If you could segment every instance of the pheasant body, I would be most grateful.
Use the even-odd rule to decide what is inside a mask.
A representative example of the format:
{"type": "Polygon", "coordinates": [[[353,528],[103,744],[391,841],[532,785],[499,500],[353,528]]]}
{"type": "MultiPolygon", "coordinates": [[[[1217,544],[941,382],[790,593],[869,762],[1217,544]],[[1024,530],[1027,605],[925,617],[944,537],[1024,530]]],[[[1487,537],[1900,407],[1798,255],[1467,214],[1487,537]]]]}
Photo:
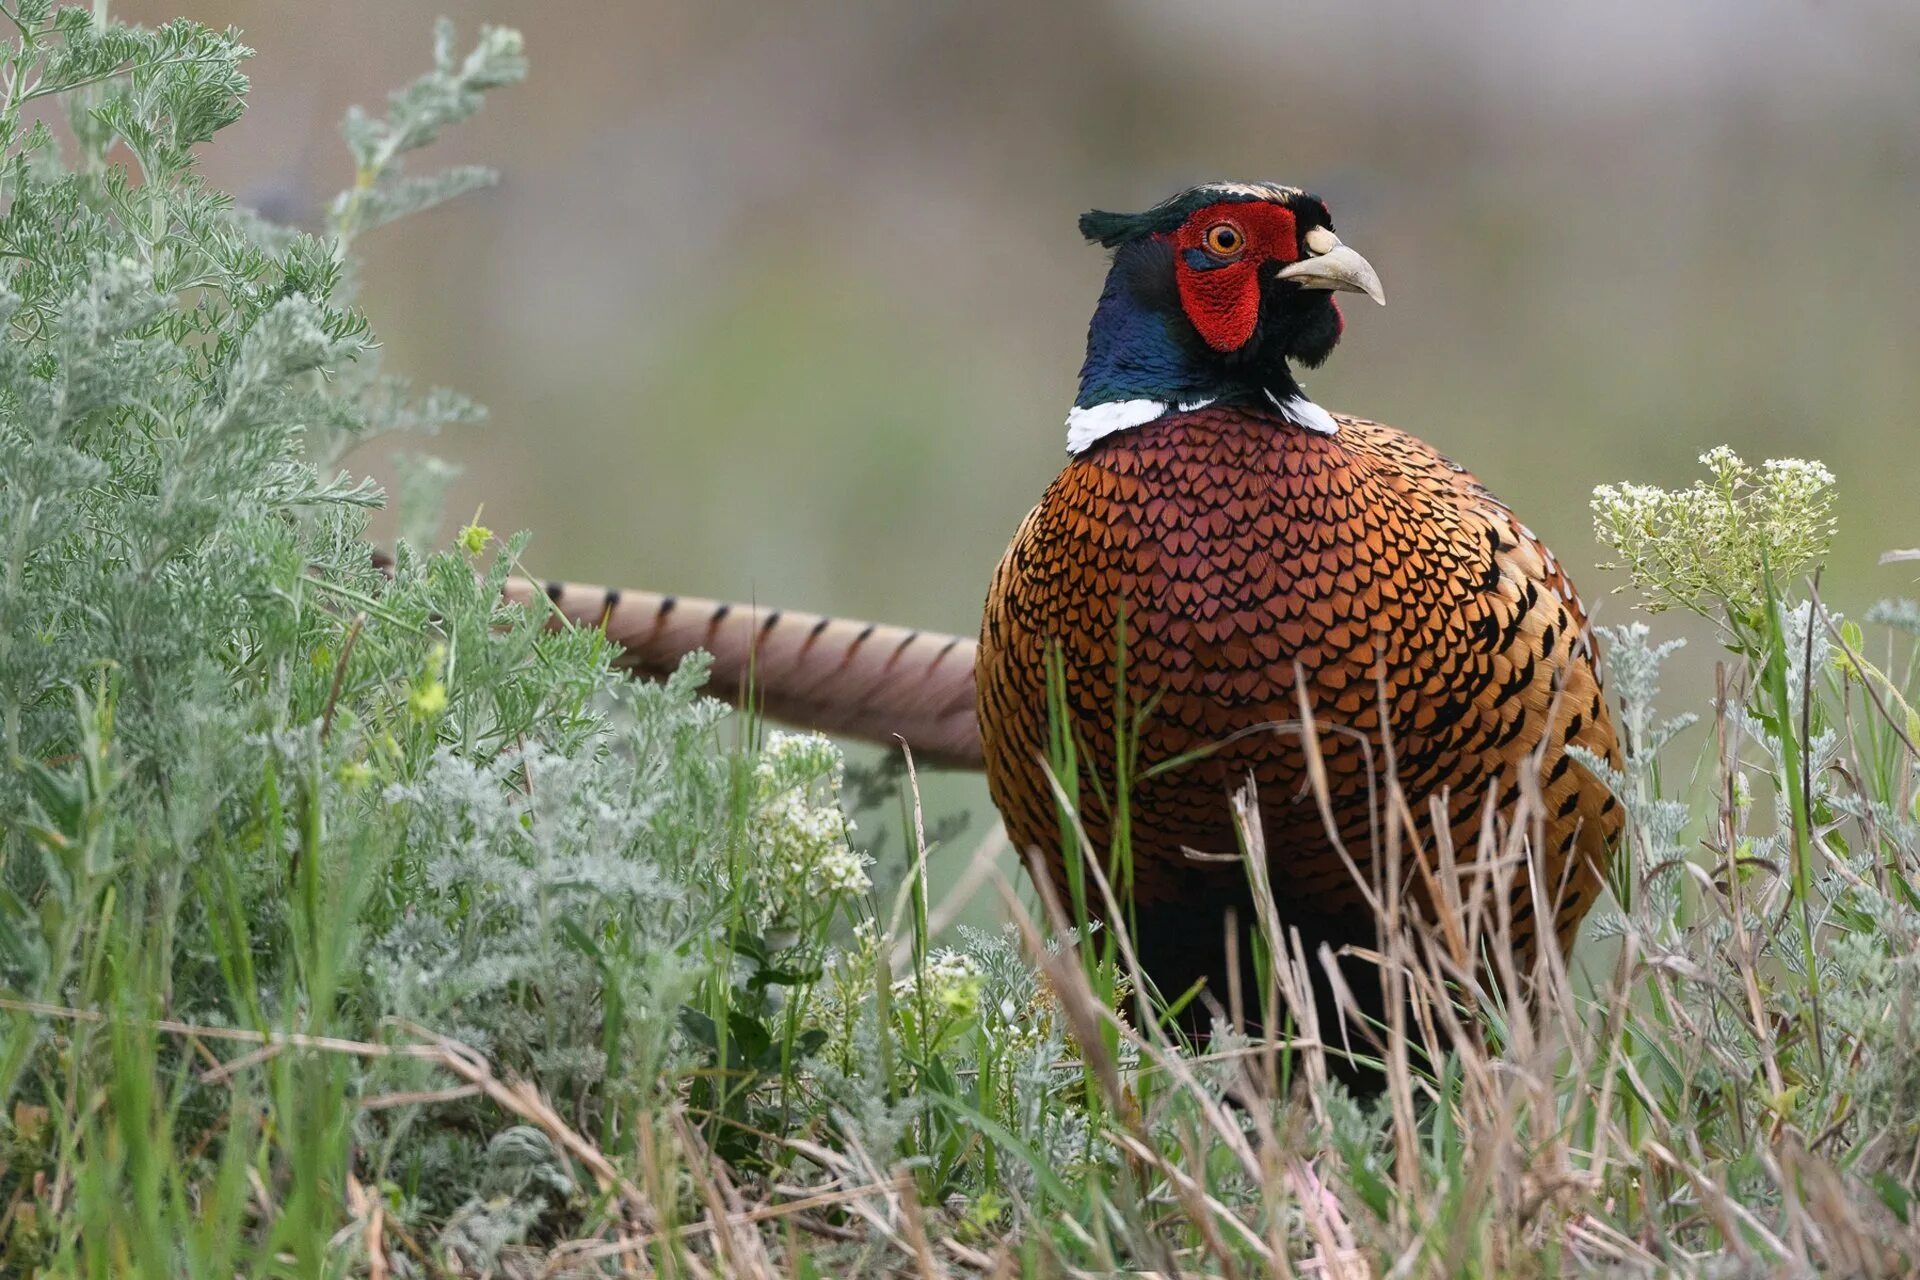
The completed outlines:
{"type": "MultiPolygon", "coordinates": [[[[1339,416],[1337,434],[1319,434],[1257,407],[1214,407],[1166,417],[1115,436],[1070,463],[1022,525],[993,579],[975,668],[984,754],[993,797],[1017,846],[1044,850],[1054,877],[1064,877],[1058,820],[1048,774],[1047,649],[1059,645],[1071,730],[1102,779],[1082,792],[1082,820],[1097,850],[1111,837],[1106,809],[1089,797],[1112,794],[1118,639],[1124,618],[1129,705],[1151,704],[1135,731],[1130,838],[1141,944],[1162,991],[1173,995],[1195,977],[1220,977],[1221,913],[1231,905],[1247,920],[1244,868],[1187,854],[1232,854],[1237,846],[1227,797],[1250,778],[1257,787],[1275,891],[1289,920],[1352,942],[1371,942],[1373,925],[1358,934],[1389,757],[1416,815],[1442,796],[1454,845],[1470,858],[1487,798],[1511,805],[1528,770],[1537,769],[1548,819],[1536,867],[1562,945],[1594,897],[1619,814],[1614,800],[1565,750],[1574,743],[1608,760],[1618,755],[1580,602],[1550,553],[1466,472],[1411,436],[1379,424],[1339,416]],[[1316,722],[1335,826],[1362,879],[1343,862],[1311,793],[1298,730],[1302,692],[1316,722]]],[[[1522,875],[1510,886],[1514,941],[1529,951],[1537,932],[1534,881],[1522,875]]]]}

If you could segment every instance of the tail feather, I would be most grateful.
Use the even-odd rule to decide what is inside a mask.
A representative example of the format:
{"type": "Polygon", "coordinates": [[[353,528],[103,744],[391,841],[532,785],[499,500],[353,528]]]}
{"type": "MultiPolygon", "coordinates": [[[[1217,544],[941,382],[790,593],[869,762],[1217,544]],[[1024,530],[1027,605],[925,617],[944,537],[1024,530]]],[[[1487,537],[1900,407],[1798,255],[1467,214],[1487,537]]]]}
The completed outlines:
{"type": "Polygon", "coordinates": [[[738,702],[749,690],[767,715],[783,722],[894,746],[904,738],[918,762],[968,770],[984,767],[973,685],[976,642],[962,637],[758,606],[577,584],[513,579],[505,592],[510,599],[529,601],[544,595],[566,619],[579,626],[604,627],[609,638],[625,651],[620,665],[656,679],[671,672],[685,654],[700,648],[713,656],[711,687],[717,695],[738,702]]]}

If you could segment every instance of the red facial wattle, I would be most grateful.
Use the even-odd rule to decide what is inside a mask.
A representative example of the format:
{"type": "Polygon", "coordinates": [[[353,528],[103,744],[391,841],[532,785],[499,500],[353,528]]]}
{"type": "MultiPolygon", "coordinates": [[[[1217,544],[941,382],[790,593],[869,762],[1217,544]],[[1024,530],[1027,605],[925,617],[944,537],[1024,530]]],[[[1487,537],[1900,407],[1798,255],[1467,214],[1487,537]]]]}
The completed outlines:
{"type": "Polygon", "coordinates": [[[1175,250],[1176,277],[1183,309],[1204,341],[1217,352],[1237,351],[1251,339],[1259,320],[1261,290],[1258,272],[1267,263],[1289,264],[1299,258],[1293,213],[1283,206],[1265,202],[1226,202],[1198,210],[1168,237],[1175,250]],[[1208,242],[1208,231],[1221,223],[1231,224],[1242,238],[1239,251],[1226,258],[1211,251],[1208,242]]]}

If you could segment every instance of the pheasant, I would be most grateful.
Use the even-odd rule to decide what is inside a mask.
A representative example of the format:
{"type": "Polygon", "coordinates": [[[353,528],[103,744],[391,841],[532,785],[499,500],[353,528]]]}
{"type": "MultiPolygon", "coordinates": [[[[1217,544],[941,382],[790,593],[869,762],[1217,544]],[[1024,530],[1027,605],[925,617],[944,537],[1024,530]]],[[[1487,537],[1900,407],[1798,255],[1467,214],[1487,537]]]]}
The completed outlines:
{"type": "MultiPolygon", "coordinates": [[[[1047,877],[1064,887],[1067,859],[1049,769],[1049,656],[1056,653],[1065,717],[1087,775],[1080,816],[1095,850],[1112,839],[1119,672],[1140,721],[1128,731],[1134,937],[1145,973],[1169,997],[1205,981],[1224,999],[1227,921],[1253,919],[1246,869],[1226,859],[1238,846],[1229,795],[1254,782],[1282,922],[1300,930],[1307,954],[1373,944],[1379,927],[1368,905],[1384,769],[1392,767],[1416,821],[1446,831],[1421,830],[1428,864],[1404,889],[1432,917],[1433,841],[1443,836],[1470,862],[1490,805],[1506,812],[1531,782],[1545,809],[1529,864],[1499,882],[1511,908],[1511,939],[1524,972],[1545,934],[1564,952],[1597,893],[1623,816],[1610,792],[1569,747],[1618,766],[1619,754],[1584,608],[1567,573],[1541,541],[1465,469],[1406,432],[1313,404],[1293,371],[1325,362],[1344,330],[1336,292],[1385,300],[1374,268],[1336,235],[1324,201],[1287,185],[1214,183],[1191,188],[1137,215],[1091,211],[1079,221],[1084,236],[1112,251],[1067,429],[1068,463],[1018,529],[990,584],[977,647],[958,638],[736,605],[554,585],[544,588],[568,616],[606,626],[639,670],[659,672],[696,646],[715,652],[721,687],[736,690],[750,669],[770,715],[885,741],[898,734],[925,760],[984,770],[1012,843],[1041,855],[1047,877]],[[1329,802],[1321,812],[1298,723],[1303,706],[1312,713],[1329,802]]],[[[1343,976],[1364,1013],[1381,1009],[1377,975],[1350,963],[1343,976]]]]}

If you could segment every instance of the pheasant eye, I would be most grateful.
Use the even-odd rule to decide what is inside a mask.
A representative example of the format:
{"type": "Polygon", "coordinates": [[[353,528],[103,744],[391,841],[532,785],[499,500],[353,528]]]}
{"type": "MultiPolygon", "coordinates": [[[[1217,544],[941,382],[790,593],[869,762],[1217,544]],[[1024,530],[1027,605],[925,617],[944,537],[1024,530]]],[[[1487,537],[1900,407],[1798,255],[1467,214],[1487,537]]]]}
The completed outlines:
{"type": "Polygon", "coordinates": [[[1244,246],[1244,237],[1239,228],[1230,223],[1216,223],[1208,229],[1204,238],[1205,246],[1210,253],[1220,257],[1230,257],[1240,252],[1244,246]]]}

